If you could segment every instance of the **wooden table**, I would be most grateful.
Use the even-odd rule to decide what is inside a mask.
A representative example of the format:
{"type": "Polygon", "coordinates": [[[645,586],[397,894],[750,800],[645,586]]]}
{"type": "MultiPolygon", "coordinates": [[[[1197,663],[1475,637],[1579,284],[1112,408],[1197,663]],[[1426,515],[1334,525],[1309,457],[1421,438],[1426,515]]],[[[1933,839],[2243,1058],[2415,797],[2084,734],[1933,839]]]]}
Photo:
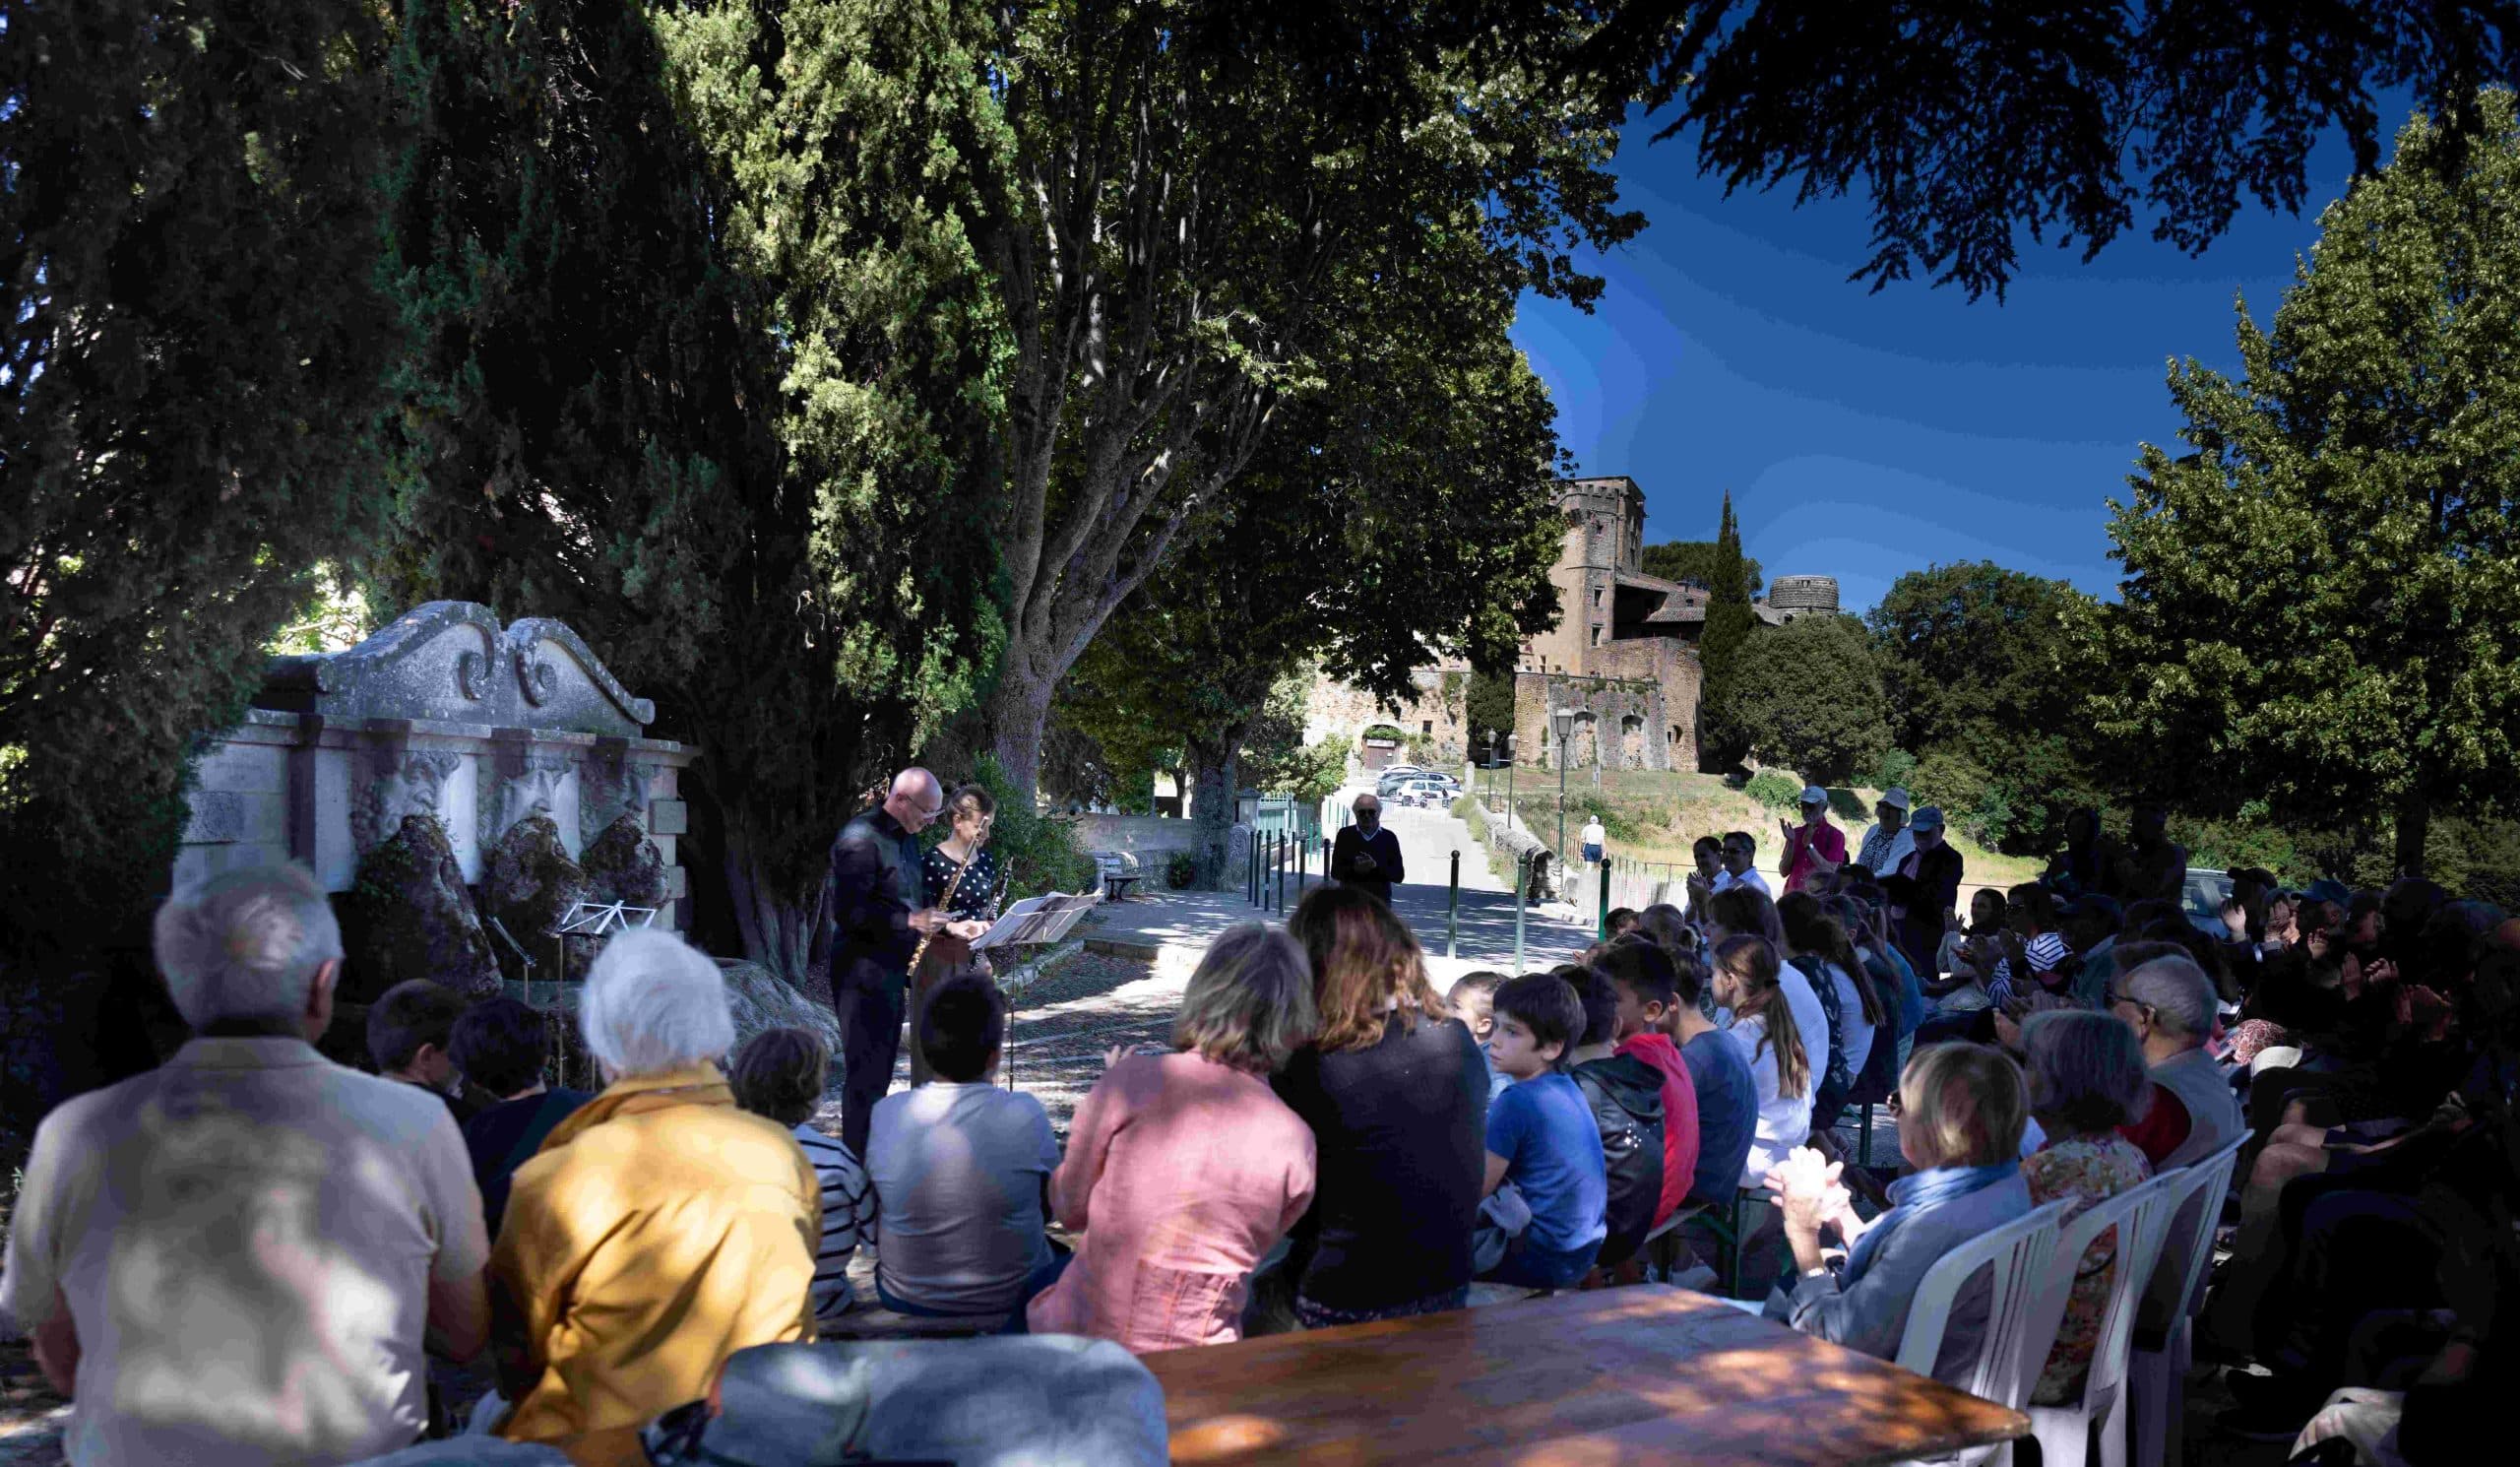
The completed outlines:
{"type": "Polygon", "coordinates": [[[1683,1461],[1732,1467],[1851,1467],[1926,1456],[2028,1435],[2024,1415],[1686,1291],[1650,1284],[1144,1356],[1165,1389],[1174,1464],[1513,1464],[1517,1467],[1604,1467],[1607,1464],[1683,1461]]]}

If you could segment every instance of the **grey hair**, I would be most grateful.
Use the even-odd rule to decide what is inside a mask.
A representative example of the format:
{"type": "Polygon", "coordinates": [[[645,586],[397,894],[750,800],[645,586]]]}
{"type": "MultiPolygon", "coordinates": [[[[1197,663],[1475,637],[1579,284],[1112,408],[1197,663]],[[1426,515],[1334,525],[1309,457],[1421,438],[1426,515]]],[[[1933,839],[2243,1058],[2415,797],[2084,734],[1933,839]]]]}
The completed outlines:
{"type": "Polygon", "coordinates": [[[2141,1113],[2149,1084],[2142,1053],[2132,1030],[2110,1015],[2088,1010],[2047,1010],[2033,1014],[2021,1025],[2032,1112],[2079,1132],[2092,1133],[2115,1129],[2141,1113]]]}
{"type": "Polygon", "coordinates": [[[614,1078],[660,1073],[721,1058],[733,1047],[735,1038],[724,977],[716,963],[668,930],[630,927],[613,936],[588,969],[581,1008],[581,1031],[589,1050],[614,1078]]]}
{"type": "Polygon", "coordinates": [[[2210,1034],[2218,1006],[2218,992],[2212,981],[2192,959],[2184,956],[2166,956],[2142,963],[2116,982],[2117,993],[2152,1010],[2156,1026],[2174,1035],[2202,1041],[2210,1034]]]}
{"type": "Polygon", "coordinates": [[[1174,1046],[1246,1071],[1267,1074],[1282,1068],[1292,1053],[1316,1033],[1318,1022],[1310,964],[1304,948],[1285,930],[1254,922],[1232,925],[1213,941],[1188,983],[1174,1025],[1174,1046]]]}
{"type": "Polygon", "coordinates": [[[158,910],[154,921],[154,951],[174,1004],[196,1031],[221,1020],[293,1020],[305,1015],[317,971],[344,954],[340,929],[324,890],[308,868],[295,862],[273,862],[232,869],[173,895],[158,910]]]}

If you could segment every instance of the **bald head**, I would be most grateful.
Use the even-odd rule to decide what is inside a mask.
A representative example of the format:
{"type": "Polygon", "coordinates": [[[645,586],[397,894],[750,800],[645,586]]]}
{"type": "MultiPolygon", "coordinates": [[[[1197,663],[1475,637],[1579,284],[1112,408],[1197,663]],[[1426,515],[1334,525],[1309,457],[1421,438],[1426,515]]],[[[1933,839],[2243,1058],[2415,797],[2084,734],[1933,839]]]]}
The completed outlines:
{"type": "Polygon", "coordinates": [[[923,830],[940,815],[944,801],[944,793],[940,781],[929,771],[920,767],[911,767],[900,772],[895,778],[883,806],[908,832],[914,834],[923,830]]]}

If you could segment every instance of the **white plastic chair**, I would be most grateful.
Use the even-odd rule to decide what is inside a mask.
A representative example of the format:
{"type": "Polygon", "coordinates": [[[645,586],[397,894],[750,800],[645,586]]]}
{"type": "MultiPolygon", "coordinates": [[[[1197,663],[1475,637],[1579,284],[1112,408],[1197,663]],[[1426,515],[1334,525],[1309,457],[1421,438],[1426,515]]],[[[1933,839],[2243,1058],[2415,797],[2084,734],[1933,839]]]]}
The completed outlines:
{"type": "Polygon", "coordinates": [[[2055,1341],[2084,1256],[2101,1236],[2114,1226],[2118,1234],[2110,1287],[2082,1396],[2070,1405],[2048,1407],[2025,1404],[2045,1467],[2085,1467],[2094,1423],[2100,1424],[2100,1467],[2125,1467],[2126,1377],[2135,1316],[2172,1221],[2179,1173],[2153,1179],[2094,1205],[2060,1229],[2055,1256],[2023,1337],[2022,1399],[2027,1402],[2055,1341]]]}
{"type": "Polygon", "coordinates": [[[2214,1239],[2237,1154],[2250,1135],[2244,1130],[2222,1147],[2188,1167],[2168,1174],[2173,1199],[2157,1269],[2178,1269],[2180,1308],[2158,1340],[2135,1339],[2131,1346],[2128,1375],[2135,1467],[2175,1467],[2182,1457],[2181,1436],[2176,1425],[2183,1414],[2183,1376],[2192,1362],[2192,1319],[2199,1301],[2199,1286],[2212,1259],[2214,1239]]]}
{"type": "MultiPolygon", "coordinates": [[[[1953,1306],[1965,1285],[1984,1268],[1991,1281],[1983,1343],[1967,1378],[1952,1383],[1972,1394],[2005,1407],[2021,1408],[2031,1382],[2022,1372],[2023,1337],[2044,1281],[2054,1264],[2061,1218],[2069,1203],[2059,1200],[2038,1208],[2016,1221],[1975,1238],[1944,1254],[1922,1278],[1912,1301],[1895,1363],[1918,1373],[1932,1377],[1953,1306]]],[[[1985,1461],[2003,1448],[2000,1442],[1931,1459],[1937,1463],[1973,1464],[1985,1461]]]]}

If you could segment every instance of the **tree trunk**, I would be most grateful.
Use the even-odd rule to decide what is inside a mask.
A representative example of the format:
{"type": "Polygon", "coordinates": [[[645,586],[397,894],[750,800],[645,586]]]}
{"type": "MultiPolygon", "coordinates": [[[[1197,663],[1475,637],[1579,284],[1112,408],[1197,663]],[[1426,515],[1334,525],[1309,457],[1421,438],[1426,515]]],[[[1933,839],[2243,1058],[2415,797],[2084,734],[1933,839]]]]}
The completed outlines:
{"type": "Polygon", "coordinates": [[[1248,726],[1247,721],[1221,732],[1215,741],[1193,740],[1187,745],[1185,762],[1190,771],[1197,866],[1193,884],[1202,890],[1220,887],[1228,859],[1228,843],[1236,808],[1238,752],[1248,726]]]}
{"type": "Polygon", "coordinates": [[[726,811],[724,870],[746,957],[801,990],[814,993],[829,953],[828,881],[816,882],[807,900],[788,895],[773,873],[763,868],[750,839],[747,823],[739,810],[726,811]]]}
{"type": "Polygon", "coordinates": [[[2423,877],[2426,871],[2426,851],[2430,817],[2430,801],[2428,796],[2419,791],[2411,791],[2399,797],[2396,812],[2395,830],[2396,867],[2401,877],[2423,877]]]}
{"type": "Polygon", "coordinates": [[[1036,676],[1015,664],[1021,652],[1011,646],[1006,653],[1008,662],[989,700],[987,711],[992,751],[1019,799],[1030,802],[1038,797],[1043,734],[1052,691],[1050,680],[1036,676]]]}

